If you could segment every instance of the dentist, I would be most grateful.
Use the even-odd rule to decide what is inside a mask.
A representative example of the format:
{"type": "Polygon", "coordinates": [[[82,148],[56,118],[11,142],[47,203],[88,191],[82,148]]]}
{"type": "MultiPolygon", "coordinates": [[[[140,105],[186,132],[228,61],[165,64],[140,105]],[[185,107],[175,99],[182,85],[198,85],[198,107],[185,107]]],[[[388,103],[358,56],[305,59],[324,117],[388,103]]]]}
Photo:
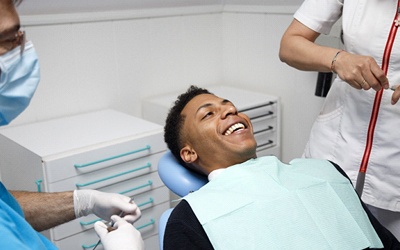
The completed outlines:
{"type": "MultiPolygon", "coordinates": [[[[103,222],[97,222],[94,226],[106,250],[140,250],[145,248],[140,232],[133,227],[132,223],[141,217],[141,213],[136,204],[130,202],[130,198],[124,195],[100,192],[95,190],[81,190],[53,193],[41,193],[21,191],[8,191],[0,181],[0,234],[3,240],[0,241],[0,249],[58,249],[52,243],[39,232],[92,213],[107,221],[111,220],[115,222],[116,230],[108,232],[107,227],[103,222]],[[126,215],[122,218],[117,215],[122,211],[126,215]]],[[[22,112],[28,106],[40,80],[40,73],[38,59],[33,44],[25,41],[25,33],[20,30],[20,21],[15,7],[23,0],[0,0],[0,126],[7,125],[22,112]]]]}

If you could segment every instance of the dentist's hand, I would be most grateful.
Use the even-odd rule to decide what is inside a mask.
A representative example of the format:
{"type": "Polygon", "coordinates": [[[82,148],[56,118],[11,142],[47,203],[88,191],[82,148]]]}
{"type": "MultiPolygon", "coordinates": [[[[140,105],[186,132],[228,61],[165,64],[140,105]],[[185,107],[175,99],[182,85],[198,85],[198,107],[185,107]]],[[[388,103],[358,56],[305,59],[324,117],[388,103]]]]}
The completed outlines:
{"type": "Polygon", "coordinates": [[[394,105],[395,104],[399,101],[400,97],[400,85],[395,85],[391,87],[392,88],[390,89],[394,91],[392,95],[391,103],[394,105]]]}
{"type": "Polygon", "coordinates": [[[117,214],[124,212],[124,220],[133,223],[141,217],[141,212],[137,205],[128,197],[120,194],[114,193],[108,193],[102,192],[95,190],[74,190],[74,204],[75,214],[77,218],[83,216],[85,216],[92,213],[104,220],[109,221],[111,216],[117,214]]]}
{"type": "Polygon", "coordinates": [[[112,215],[111,219],[114,223],[115,230],[109,232],[106,225],[102,222],[98,221],[94,224],[94,228],[101,241],[103,245],[105,250],[144,250],[144,243],[141,237],[141,233],[129,223],[117,215],[112,215]]]}
{"type": "Polygon", "coordinates": [[[383,88],[388,90],[389,86],[389,82],[384,72],[376,62],[371,56],[367,56],[352,54],[344,51],[339,54],[337,59],[334,64],[334,68],[339,77],[353,87],[357,89],[361,89],[368,90],[372,87],[376,92],[383,88]]]}

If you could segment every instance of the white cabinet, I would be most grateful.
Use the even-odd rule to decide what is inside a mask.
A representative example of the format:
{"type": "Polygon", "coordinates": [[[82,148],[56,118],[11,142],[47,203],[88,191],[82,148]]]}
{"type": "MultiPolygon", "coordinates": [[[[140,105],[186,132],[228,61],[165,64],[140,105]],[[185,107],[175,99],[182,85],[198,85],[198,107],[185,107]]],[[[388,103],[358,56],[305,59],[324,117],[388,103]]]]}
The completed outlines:
{"type": "MultiPolygon", "coordinates": [[[[163,137],[163,126],[112,110],[105,110],[90,113],[31,124],[0,129],[0,165],[2,181],[8,189],[47,192],[53,192],[86,188],[118,193],[134,197],[135,202],[141,208],[142,218],[134,224],[141,232],[146,244],[146,249],[158,249],[157,227],[158,219],[163,211],[169,208],[169,191],[163,184],[158,175],[157,168],[158,161],[166,149],[163,137]]],[[[56,227],[44,233],[62,250],[79,249],[92,249],[98,240],[93,228],[93,224],[100,219],[91,214],[56,227]]],[[[97,249],[103,249],[100,245],[97,249]]]]}
{"type": "MultiPolygon", "coordinates": [[[[253,126],[255,138],[257,142],[257,156],[276,155],[279,159],[281,154],[280,143],[280,101],[278,97],[252,91],[226,86],[210,86],[206,87],[210,92],[222,98],[230,100],[240,112],[247,114],[251,119],[253,126]]],[[[142,104],[142,115],[145,119],[159,124],[164,125],[167,114],[172,105],[180,93],[171,93],[169,94],[154,97],[144,100],[142,104]]]]}

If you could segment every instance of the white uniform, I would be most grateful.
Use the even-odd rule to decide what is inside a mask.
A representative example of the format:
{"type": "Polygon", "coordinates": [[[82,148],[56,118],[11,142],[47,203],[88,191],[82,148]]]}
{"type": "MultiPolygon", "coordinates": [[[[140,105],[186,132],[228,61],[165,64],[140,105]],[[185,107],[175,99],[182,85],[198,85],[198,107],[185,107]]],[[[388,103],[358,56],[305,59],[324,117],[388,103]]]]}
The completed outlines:
{"type": "MultiPolygon", "coordinates": [[[[304,157],[321,158],[331,160],[345,170],[355,185],[360,166],[364,163],[367,167],[365,184],[362,198],[364,202],[375,207],[396,212],[400,212],[400,130],[400,103],[391,106],[392,90],[384,90],[381,99],[376,99],[376,91],[372,89],[368,90],[357,90],[337,77],[332,85],[320,114],[313,126],[309,140],[304,153],[304,157]],[[377,114],[376,122],[371,122],[371,117],[373,113],[377,114]],[[375,104],[376,112],[372,112],[375,104]]],[[[342,16],[345,50],[355,54],[372,56],[380,66],[387,65],[387,76],[391,86],[400,84],[400,35],[394,23],[398,10],[399,0],[306,0],[295,14],[294,17],[303,24],[317,32],[327,34],[335,22],[342,16]],[[390,34],[394,35],[389,40],[390,34]],[[385,62],[385,57],[390,59],[385,62]]]]}

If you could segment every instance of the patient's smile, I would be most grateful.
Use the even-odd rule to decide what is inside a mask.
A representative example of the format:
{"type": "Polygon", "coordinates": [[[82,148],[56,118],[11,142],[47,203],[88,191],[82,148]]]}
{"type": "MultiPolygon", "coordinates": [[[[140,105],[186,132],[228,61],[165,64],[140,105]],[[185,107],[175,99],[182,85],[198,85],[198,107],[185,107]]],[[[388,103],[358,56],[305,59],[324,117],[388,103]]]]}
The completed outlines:
{"type": "Polygon", "coordinates": [[[240,130],[245,129],[245,125],[242,123],[238,123],[234,124],[225,131],[224,135],[229,135],[236,131],[240,130]]]}

